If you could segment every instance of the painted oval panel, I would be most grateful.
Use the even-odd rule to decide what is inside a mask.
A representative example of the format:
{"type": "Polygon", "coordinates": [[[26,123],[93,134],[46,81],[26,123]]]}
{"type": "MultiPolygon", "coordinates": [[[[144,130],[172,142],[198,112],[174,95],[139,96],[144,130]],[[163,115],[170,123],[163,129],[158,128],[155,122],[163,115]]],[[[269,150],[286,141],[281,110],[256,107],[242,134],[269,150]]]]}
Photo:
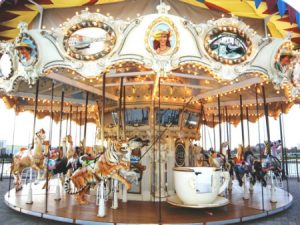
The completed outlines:
{"type": "Polygon", "coordinates": [[[70,56],[77,59],[82,60],[95,60],[101,58],[110,53],[114,46],[116,41],[116,36],[114,32],[111,27],[103,23],[99,22],[85,22],[72,27],[68,32],[68,36],[65,36],[64,43],[65,49],[70,56]]]}
{"type": "Polygon", "coordinates": [[[19,60],[23,66],[28,67],[28,66],[32,66],[37,62],[38,56],[37,47],[33,39],[26,34],[22,34],[20,38],[18,40],[15,49],[17,50],[18,54],[19,60]]]}
{"type": "Polygon", "coordinates": [[[173,22],[173,21],[166,17],[160,17],[156,19],[150,24],[150,25],[147,30],[145,38],[145,44],[148,51],[155,54],[162,56],[168,56],[175,53],[178,49],[179,43],[179,37],[177,29],[173,22]]]}
{"type": "Polygon", "coordinates": [[[218,27],[220,28],[215,28],[210,31],[206,37],[205,42],[205,47],[210,56],[216,60],[228,64],[238,64],[246,60],[251,53],[251,43],[250,38],[246,37],[245,33],[240,31],[236,28],[230,27],[218,27]]]}

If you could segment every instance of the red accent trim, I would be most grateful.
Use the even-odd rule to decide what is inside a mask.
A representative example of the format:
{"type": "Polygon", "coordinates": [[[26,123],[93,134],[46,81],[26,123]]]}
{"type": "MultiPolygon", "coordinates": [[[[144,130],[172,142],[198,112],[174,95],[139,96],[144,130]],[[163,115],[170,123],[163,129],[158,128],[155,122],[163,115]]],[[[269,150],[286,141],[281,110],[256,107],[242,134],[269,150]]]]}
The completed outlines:
{"type": "Polygon", "coordinates": [[[94,5],[97,1],[98,0],[88,0],[90,1],[82,6],[85,6],[94,5]]]}
{"type": "Polygon", "coordinates": [[[298,27],[292,27],[294,28],[290,28],[284,29],[284,30],[295,33],[299,33],[300,35],[300,28],[298,27]]]}
{"type": "Polygon", "coordinates": [[[8,21],[13,19],[17,17],[18,17],[18,15],[13,13],[7,12],[1,12],[0,21],[1,22],[8,21]]]}
{"type": "Polygon", "coordinates": [[[297,38],[292,38],[291,41],[295,43],[300,44],[300,37],[295,37],[297,38]]]}
{"type": "Polygon", "coordinates": [[[286,22],[290,23],[289,17],[287,16],[285,16],[281,18],[276,21],[286,22]]]}
{"type": "Polygon", "coordinates": [[[211,3],[207,2],[205,2],[205,4],[209,9],[219,11],[226,13],[230,13],[231,12],[221,7],[211,3]]]}
{"type": "Polygon", "coordinates": [[[0,32],[14,29],[14,28],[9,27],[1,25],[0,26],[0,32]]]}
{"type": "Polygon", "coordinates": [[[11,38],[0,36],[0,40],[12,40],[12,38],[11,38]]]}

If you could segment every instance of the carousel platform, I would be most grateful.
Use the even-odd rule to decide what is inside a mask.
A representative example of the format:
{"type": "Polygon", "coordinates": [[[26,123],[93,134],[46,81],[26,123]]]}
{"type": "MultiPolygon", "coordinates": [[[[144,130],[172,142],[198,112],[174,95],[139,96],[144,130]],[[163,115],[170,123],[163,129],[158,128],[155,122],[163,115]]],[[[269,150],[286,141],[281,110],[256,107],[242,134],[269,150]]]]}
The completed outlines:
{"type": "Polygon", "coordinates": [[[282,211],[290,207],[293,201],[293,196],[289,193],[279,188],[276,189],[276,193],[277,203],[270,203],[270,187],[264,188],[264,211],[263,209],[261,189],[261,185],[257,184],[254,188],[254,192],[250,194],[250,200],[244,200],[243,195],[242,188],[234,184],[232,192],[228,194],[229,203],[225,206],[214,208],[201,209],[177,207],[164,202],[160,204],[156,202],[130,201],[123,203],[119,200],[119,209],[111,209],[111,200],[108,200],[107,205],[106,216],[102,218],[97,217],[98,207],[95,203],[96,201],[95,196],[88,196],[88,205],[78,205],[73,197],[63,192],[60,201],[54,201],[55,191],[55,186],[50,186],[48,198],[48,212],[45,214],[45,190],[41,190],[42,184],[32,185],[33,191],[33,204],[26,204],[27,194],[27,188],[25,185],[22,190],[16,193],[15,188],[5,194],[5,204],[12,209],[21,213],[46,219],[75,224],[83,224],[90,225],[102,223],[103,224],[193,224],[195,223],[205,225],[230,224],[253,220],[264,217],[267,217],[282,211]]]}

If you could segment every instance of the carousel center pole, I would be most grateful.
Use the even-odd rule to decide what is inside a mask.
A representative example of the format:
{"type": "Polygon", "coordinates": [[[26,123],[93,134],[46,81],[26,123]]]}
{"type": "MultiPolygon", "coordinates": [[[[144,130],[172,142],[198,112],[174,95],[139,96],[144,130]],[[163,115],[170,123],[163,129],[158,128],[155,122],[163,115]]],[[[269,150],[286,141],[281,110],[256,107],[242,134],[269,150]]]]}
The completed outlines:
{"type": "Polygon", "coordinates": [[[244,130],[243,115],[243,104],[242,95],[240,95],[240,116],[241,126],[242,138],[242,142],[243,150],[245,149],[244,136],[244,130]]]}
{"type": "MultiPolygon", "coordinates": [[[[102,151],[103,153],[105,149],[104,148],[104,124],[105,106],[105,89],[106,77],[106,73],[103,74],[102,87],[102,101],[101,120],[101,137],[102,147],[102,151]]],[[[99,204],[97,217],[104,217],[106,214],[106,210],[104,192],[104,179],[101,179],[100,184],[100,188],[97,190],[100,192],[99,195],[99,200],[98,204],[99,204]]]]}
{"type": "Polygon", "coordinates": [[[123,109],[122,113],[123,113],[122,119],[123,117],[122,122],[123,134],[123,138],[125,141],[126,137],[126,117],[125,113],[126,107],[126,88],[127,87],[123,86],[123,109]]]}
{"type": "MultiPolygon", "coordinates": [[[[269,112],[268,105],[266,102],[266,99],[265,88],[266,87],[262,86],[263,100],[264,107],[264,111],[266,123],[266,124],[267,140],[270,145],[270,134],[269,121],[269,117],[268,117],[269,115],[268,110],[269,112]]],[[[270,155],[271,153],[270,148],[267,154],[270,155]]]]}
{"type": "MultiPolygon", "coordinates": [[[[244,137],[243,114],[243,108],[242,95],[240,95],[240,116],[241,128],[242,136],[242,140],[243,152],[245,148],[244,137]]],[[[250,198],[249,193],[247,187],[247,177],[245,173],[242,179],[243,181],[243,188],[244,192],[243,197],[244,200],[248,200],[250,198]]]]}
{"type": "MultiPolygon", "coordinates": [[[[62,90],[61,100],[60,115],[60,120],[59,137],[59,148],[58,146],[60,156],[58,157],[61,157],[61,153],[62,149],[61,150],[62,146],[61,148],[62,144],[61,142],[62,136],[62,123],[64,112],[63,113],[64,107],[64,87],[62,90]]],[[[57,182],[56,187],[55,198],[53,199],[58,200],[62,199],[61,198],[60,190],[60,186],[59,182],[60,174],[57,174],[57,182]]]]}
{"type": "MultiPolygon", "coordinates": [[[[249,109],[250,108],[246,107],[246,112],[247,128],[248,139],[248,143],[247,149],[248,147],[250,148],[246,150],[250,150],[249,151],[251,150],[250,139],[250,135],[249,120],[249,109]]],[[[249,191],[252,193],[254,189],[253,184],[253,182],[251,178],[250,180],[250,184],[249,191]]],[[[246,158],[245,160],[247,160],[246,158]]]]}
{"type": "Polygon", "coordinates": [[[72,133],[72,129],[71,131],[72,127],[72,109],[73,111],[72,107],[73,108],[71,104],[70,106],[69,119],[70,122],[69,127],[69,133],[71,136],[72,133]]]}
{"type": "MultiPolygon", "coordinates": [[[[162,180],[161,173],[162,169],[161,160],[161,142],[160,129],[161,127],[159,122],[158,127],[158,134],[160,137],[158,141],[158,153],[159,169],[159,186],[158,184],[159,190],[159,223],[161,223],[162,216],[161,213],[162,194],[162,189],[161,191],[162,186],[161,182],[162,180]]],[[[158,79],[158,111],[160,111],[161,105],[161,80],[160,82],[161,78],[160,76],[158,79]]]]}
{"type": "Polygon", "coordinates": [[[84,129],[83,146],[85,150],[86,147],[86,140],[87,128],[87,124],[88,108],[88,104],[89,92],[86,92],[86,96],[85,107],[85,116],[84,129]]]}
{"type": "MultiPolygon", "coordinates": [[[[16,111],[15,112],[13,126],[12,142],[11,152],[11,156],[13,157],[14,145],[15,132],[16,116],[16,114],[17,116],[16,111]]],[[[8,197],[10,197],[11,182],[12,176],[12,170],[10,170],[9,182],[8,193],[8,197]]],[[[16,109],[17,111],[17,108],[16,109]]]]}
{"type": "Polygon", "coordinates": [[[212,118],[213,128],[213,136],[214,146],[214,150],[216,150],[216,141],[215,126],[215,116],[216,115],[212,114],[212,118]]]}
{"type": "MultiPolygon", "coordinates": [[[[268,144],[270,144],[270,132],[269,125],[268,108],[268,104],[266,103],[266,99],[265,88],[263,85],[262,88],[263,94],[264,110],[266,122],[266,128],[267,134],[268,144]]],[[[274,175],[272,171],[269,171],[271,180],[271,197],[270,201],[273,203],[276,203],[277,201],[275,192],[276,190],[273,177],[274,175]]],[[[271,151],[270,147],[266,149],[268,150],[267,155],[269,156],[271,155],[271,151]]]]}
{"type": "Polygon", "coordinates": [[[227,151],[228,151],[227,153],[228,159],[231,159],[231,143],[230,138],[231,140],[230,128],[229,130],[230,123],[229,119],[227,105],[225,108],[226,127],[227,139],[228,144],[227,147],[227,151]]]}
{"type": "Polygon", "coordinates": [[[52,138],[52,134],[53,120],[53,107],[54,89],[54,82],[52,81],[51,95],[50,112],[50,118],[49,135],[49,143],[47,155],[46,164],[46,194],[45,209],[45,213],[49,212],[48,211],[48,194],[49,180],[48,178],[49,174],[49,170],[48,166],[50,154],[52,138]]]}
{"type": "Polygon", "coordinates": [[[79,118],[80,116],[79,121],[80,121],[79,124],[79,145],[80,145],[84,144],[82,142],[82,108],[80,111],[79,118]]]}
{"type": "Polygon", "coordinates": [[[105,89],[106,77],[106,73],[103,74],[102,87],[102,102],[101,119],[101,136],[102,148],[102,152],[104,152],[105,151],[104,146],[104,130],[105,124],[104,124],[105,108],[105,89]]]}
{"type": "Polygon", "coordinates": [[[222,144],[222,134],[221,119],[221,110],[220,101],[220,97],[218,94],[218,112],[219,128],[219,142],[220,148],[219,146],[219,151],[222,155],[222,146],[221,148],[222,144]]]}
{"type": "Polygon", "coordinates": [[[120,82],[120,86],[119,91],[120,89],[119,98],[119,104],[118,117],[117,138],[119,141],[120,137],[120,132],[121,126],[122,122],[121,124],[122,118],[121,119],[122,113],[122,100],[123,86],[123,82],[124,78],[122,76],[120,82]]]}
{"type": "Polygon", "coordinates": [[[283,127],[284,129],[283,122],[283,107],[281,102],[281,111],[279,119],[280,131],[281,144],[282,150],[282,160],[283,176],[286,177],[287,192],[289,193],[289,183],[288,168],[287,153],[284,143],[285,145],[285,139],[283,135],[283,127]],[[284,162],[285,159],[285,164],[284,162]]]}
{"type": "Polygon", "coordinates": [[[246,113],[247,127],[248,141],[248,145],[250,148],[250,134],[249,119],[249,109],[250,108],[246,107],[246,113]]]}
{"type": "Polygon", "coordinates": [[[78,106],[76,106],[76,113],[75,122],[76,120],[75,127],[75,136],[74,140],[76,140],[74,142],[76,147],[77,137],[77,130],[78,126],[77,128],[78,116],[78,106]]]}
{"type": "MultiPolygon", "coordinates": [[[[261,142],[260,137],[261,136],[260,129],[260,123],[259,118],[260,120],[259,111],[258,94],[259,87],[260,86],[256,85],[256,91],[255,89],[256,97],[256,114],[258,126],[258,134],[259,144],[260,160],[260,164],[262,164],[262,151],[260,143],[261,142]]],[[[264,200],[264,189],[263,184],[261,181],[261,185],[262,201],[262,210],[265,211],[264,200]]]]}
{"type": "MultiPolygon", "coordinates": [[[[34,145],[35,128],[36,126],[36,120],[38,104],[38,100],[39,86],[39,80],[37,80],[36,85],[35,99],[34,116],[33,126],[32,143],[32,149],[34,145]]],[[[28,189],[28,193],[27,197],[26,204],[31,204],[33,203],[32,198],[32,167],[30,167],[30,181],[28,189]]]]}

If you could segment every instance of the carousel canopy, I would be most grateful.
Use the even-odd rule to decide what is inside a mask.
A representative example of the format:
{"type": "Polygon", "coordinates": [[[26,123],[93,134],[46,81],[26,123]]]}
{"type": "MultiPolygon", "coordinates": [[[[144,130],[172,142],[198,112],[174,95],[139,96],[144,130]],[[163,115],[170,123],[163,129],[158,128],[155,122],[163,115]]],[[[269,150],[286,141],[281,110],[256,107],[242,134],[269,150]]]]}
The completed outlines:
{"type": "MultiPolygon", "coordinates": [[[[295,34],[285,35],[283,39],[266,35],[262,18],[265,18],[266,3],[262,2],[257,9],[254,1],[227,1],[219,7],[216,0],[214,5],[208,1],[165,1],[171,4],[141,0],[139,1],[109,1],[89,2],[73,1],[69,3],[40,2],[45,9],[43,13],[43,27],[39,27],[40,19],[36,18],[37,12],[31,4],[22,4],[35,13],[29,26],[23,22],[18,25],[18,32],[8,38],[15,37],[14,41],[4,41],[0,43],[0,88],[7,104],[18,111],[33,110],[36,83],[39,79],[39,112],[41,117],[49,114],[52,89],[54,92],[54,110],[58,119],[62,90],[65,95],[65,104],[64,111],[74,113],[72,119],[79,118],[78,113],[85,111],[86,93],[88,92],[88,109],[91,120],[97,121],[101,104],[105,98],[105,112],[116,112],[120,106],[120,98],[125,96],[126,108],[157,108],[186,111],[197,113],[206,124],[212,126],[220,121],[228,120],[235,125],[241,120],[241,113],[251,121],[255,121],[264,114],[263,103],[265,99],[270,115],[276,117],[282,111],[286,112],[299,98],[299,84],[300,80],[299,55],[294,46],[295,34]],[[236,4],[241,4],[240,11],[246,12],[247,7],[253,6],[251,13],[247,14],[248,18],[237,18],[242,15],[235,11],[234,15],[222,14],[228,6],[238,8],[236,4]],[[218,11],[209,10],[215,7],[218,11]]],[[[269,17],[268,27],[276,23],[276,14],[269,17]]],[[[3,9],[13,6],[3,5],[3,9]]]]}
{"type": "MultiPolygon", "coordinates": [[[[298,2],[291,0],[249,0],[245,1],[235,0],[226,1],[206,0],[178,0],[174,1],[164,1],[172,7],[171,14],[178,14],[188,16],[194,22],[198,22],[200,18],[207,20],[206,16],[203,18],[203,14],[213,16],[216,18],[220,17],[220,14],[231,14],[245,18],[250,18],[255,21],[261,23],[266,23],[271,36],[276,37],[283,38],[287,32],[293,32],[292,41],[298,45],[300,42],[300,31],[299,27],[300,21],[300,8],[298,2]]],[[[103,1],[85,0],[68,1],[48,0],[37,0],[35,1],[17,0],[12,1],[8,0],[2,0],[0,4],[1,17],[0,20],[0,39],[5,40],[10,40],[15,38],[18,34],[18,24],[21,20],[34,27],[34,20],[38,17],[40,9],[34,2],[40,5],[43,10],[43,14],[54,14],[59,11],[63,11],[60,17],[51,16],[51,20],[55,19],[54,22],[58,19],[65,20],[68,12],[72,12],[71,8],[79,10],[83,7],[97,8],[104,12],[108,12],[116,16],[131,17],[135,17],[138,12],[141,15],[155,12],[155,6],[160,2],[157,0],[153,1],[119,0],[107,0],[103,1]],[[129,8],[131,10],[123,10],[129,8]]],[[[49,20],[45,19],[42,22],[48,24],[49,20]]],[[[246,22],[251,26],[253,24],[246,22]]]]}

